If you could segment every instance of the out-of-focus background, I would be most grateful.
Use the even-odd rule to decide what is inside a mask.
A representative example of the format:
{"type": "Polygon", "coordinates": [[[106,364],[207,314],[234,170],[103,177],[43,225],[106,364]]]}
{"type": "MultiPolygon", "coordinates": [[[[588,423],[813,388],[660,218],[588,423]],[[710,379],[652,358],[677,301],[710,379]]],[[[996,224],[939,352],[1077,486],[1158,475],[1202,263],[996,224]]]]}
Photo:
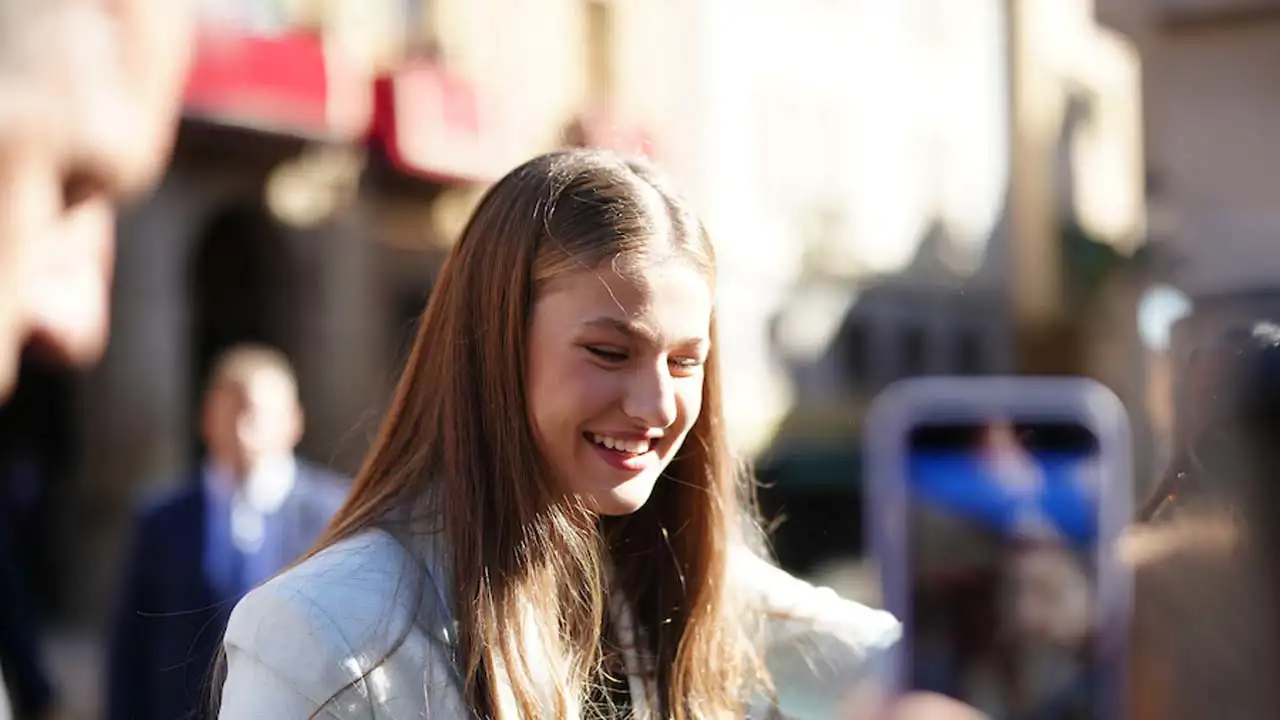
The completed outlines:
{"type": "Polygon", "coordinates": [[[119,587],[123,547],[138,499],[165,489],[196,456],[199,401],[212,358],[231,343],[256,340],[282,348],[296,365],[308,422],[301,454],[351,472],[365,450],[442,261],[485,184],[533,154],[568,145],[606,146],[649,155],[683,188],[710,228],[720,256],[720,318],[733,442],[756,462],[780,560],[788,568],[874,604],[878,589],[861,560],[860,417],[870,397],[896,378],[931,373],[1075,372],[1103,380],[1128,404],[1137,435],[1140,479],[1162,465],[1177,422],[1167,395],[1202,327],[1280,308],[1279,142],[1280,1],[1249,0],[202,0],[203,19],[175,161],[160,189],[121,220],[111,343],[104,363],[87,376],[70,375],[30,358],[13,401],[0,411],[0,513],[49,647],[49,663],[70,717],[96,717],[103,629],[119,587]]]}

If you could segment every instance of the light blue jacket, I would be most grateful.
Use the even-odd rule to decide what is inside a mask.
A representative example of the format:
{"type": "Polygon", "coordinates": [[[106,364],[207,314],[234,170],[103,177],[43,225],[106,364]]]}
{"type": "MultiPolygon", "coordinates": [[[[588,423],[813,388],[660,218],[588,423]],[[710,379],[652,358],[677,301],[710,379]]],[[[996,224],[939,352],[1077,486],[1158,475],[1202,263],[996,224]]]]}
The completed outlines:
{"type": "MultiPolygon", "coordinates": [[[[248,594],[233,611],[225,637],[228,673],[222,694],[220,720],[302,719],[314,716],[328,720],[470,719],[450,650],[455,643],[449,574],[439,534],[418,534],[404,543],[383,529],[369,530],[331,547],[248,594]]],[[[733,558],[732,573],[766,616],[771,643],[813,642],[814,647],[840,648],[823,660],[853,671],[899,639],[899,624],[890,614],[839,598],[832,590],[811,586],[745,550],[733,558]]],[[[650,717],[643,683],[633,674],[630,685],[637,718],[650,717]]]]}

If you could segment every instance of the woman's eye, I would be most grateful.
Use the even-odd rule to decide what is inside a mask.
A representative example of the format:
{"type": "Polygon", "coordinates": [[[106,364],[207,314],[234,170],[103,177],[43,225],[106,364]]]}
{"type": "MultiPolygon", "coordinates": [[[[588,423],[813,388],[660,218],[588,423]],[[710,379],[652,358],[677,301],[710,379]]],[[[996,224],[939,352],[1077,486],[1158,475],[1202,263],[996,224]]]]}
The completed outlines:
{"type": "Polygon", "coordinates": [[[587,347],[588,351],[600,359],[610,363],[619,363],[627,360],[627,353],[613,349],[598,347],[587,347]]]}
{"type": "Polygon", "coordinates": [[[669,362],[679,371],[683,373],[690,373],[703,365],[703,360],[696,357],[672,357],[669,362]]]}

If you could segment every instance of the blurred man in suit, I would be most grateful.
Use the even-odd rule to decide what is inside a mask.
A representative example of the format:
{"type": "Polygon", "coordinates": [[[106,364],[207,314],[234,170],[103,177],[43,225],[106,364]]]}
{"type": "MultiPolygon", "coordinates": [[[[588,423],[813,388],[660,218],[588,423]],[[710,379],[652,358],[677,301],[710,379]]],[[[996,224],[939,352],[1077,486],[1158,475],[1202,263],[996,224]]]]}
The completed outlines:
{"type": "MultiPolygon", "coordinates": [[[[113,205],[149,189],[165,166],[178,117],[181,86],[190,52],[191,3],[186,0],[0,0],[0,404],[13,391],[22,350],[31,342],[65,362],[81,364],[96,360],[105,342],[113,248],[113,205]]],[[[0,658],[20,691],[32,677],[41,685],[34,648],[39,640],[9,601],[21,601],[0,589],[7,605],[0,609],[0,658]]],[[[0,720],[12,717],[8,695],[0,685],[0,720]]],[[[43,711],[19,708],[27,716],[43,711]]]]}
{"type": "Polygon", "coordinates": [[[141,512],[111,643],[107,681],[108,720],[173,720],[200,717],[207,706],[206,686],[228,615],[238,597],[300,557],[318,537],[345,497],[346,480],[297,459],[293,451],[304,431],[296,381],[285,357],[273,349],[240,345],[228,351],[215,363],[203,407],[202,434],[207,450],[205,462],[191,472],[187,485],[141,512]]]}

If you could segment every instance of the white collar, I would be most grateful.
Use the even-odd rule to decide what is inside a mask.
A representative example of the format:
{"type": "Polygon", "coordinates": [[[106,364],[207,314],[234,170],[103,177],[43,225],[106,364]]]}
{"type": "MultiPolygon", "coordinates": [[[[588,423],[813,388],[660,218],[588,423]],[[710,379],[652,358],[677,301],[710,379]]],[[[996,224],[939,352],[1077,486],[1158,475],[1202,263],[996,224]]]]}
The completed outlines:
{"type": "Polygon", "coordinates": [[[227,468],[213,461],[207,463],[203,473],[207,487],[219,498],[234,503],[244,503],[259,513],[269,515],[277,511],[292,491],[296,480],[297,462],[292,454],[283,454],[266,459],[251,471],[243,484],[236,483],[231,472],[227,468]]]}

